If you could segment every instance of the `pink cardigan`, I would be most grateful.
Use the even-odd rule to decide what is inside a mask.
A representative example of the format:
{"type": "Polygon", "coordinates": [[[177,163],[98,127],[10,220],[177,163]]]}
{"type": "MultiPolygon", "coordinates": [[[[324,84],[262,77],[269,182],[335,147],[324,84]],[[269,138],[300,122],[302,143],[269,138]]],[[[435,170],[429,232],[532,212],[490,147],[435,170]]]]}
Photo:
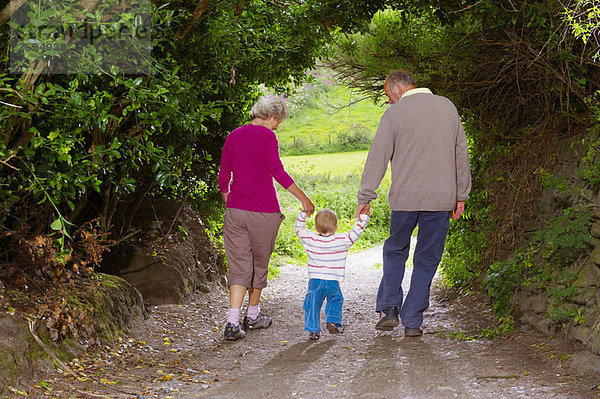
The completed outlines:
{"type": "Polygon", "coordinates": [[[275,133],[271,130],[262,126],[247,124],[232,131],[227,137],[223,148],[220,168],[218,178],[219,188],[222,193],[229,193],[226,207],[256,212],[277,213],[281,212],[273,178],[286,189],[293,185],[294,181],[285,170],[279,156],[278,143],[275,133]]]}

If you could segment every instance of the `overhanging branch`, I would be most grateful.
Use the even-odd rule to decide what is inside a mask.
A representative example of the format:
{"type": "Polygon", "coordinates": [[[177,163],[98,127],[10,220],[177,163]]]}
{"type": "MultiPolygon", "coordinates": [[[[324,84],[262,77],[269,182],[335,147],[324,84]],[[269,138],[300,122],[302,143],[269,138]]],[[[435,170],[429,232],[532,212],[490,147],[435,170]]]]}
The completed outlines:
{"type": "Polygon", "coordinates": [[[210,0],[199,0],[194,11],[192,19],[178,35],[178,40],[182,40],[187,35],[194,25],[202,15],[206,9],[207,6],[210,0]]]}

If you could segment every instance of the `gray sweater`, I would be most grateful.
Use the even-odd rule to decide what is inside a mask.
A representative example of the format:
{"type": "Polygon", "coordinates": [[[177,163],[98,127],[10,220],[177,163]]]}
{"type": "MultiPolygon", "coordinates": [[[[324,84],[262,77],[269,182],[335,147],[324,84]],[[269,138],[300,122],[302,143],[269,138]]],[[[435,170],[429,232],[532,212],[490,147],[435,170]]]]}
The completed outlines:
{"type": "Polygon", "coordinates": [[[471,187],[471,179],[466,135],[455,106],[445,97],[434,95],[426,89],[418,89],[415,93],[408,92],[398,101],[387,109],[382,117],[370,149],[361,179],[361,189],[358,193],[358,204],[365,204],[377,198],[376,190],[385,174],[389,163],[391,162],[392,181],[388,198],[392,211],[449,211],[454,209],[457,201],[466,201],[471,187]]]}

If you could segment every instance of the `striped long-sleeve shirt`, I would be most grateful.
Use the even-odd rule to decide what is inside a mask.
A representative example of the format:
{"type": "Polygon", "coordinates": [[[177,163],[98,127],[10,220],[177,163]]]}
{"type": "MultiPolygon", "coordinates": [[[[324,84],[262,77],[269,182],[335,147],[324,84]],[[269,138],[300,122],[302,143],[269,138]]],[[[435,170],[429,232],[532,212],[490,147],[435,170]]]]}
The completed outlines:
{"type": "Polygon", "coordinates": [[[295,229],[296,234],[300,239],[307,253],[308,265],[308,275],[310,279],[318,279],[343,281],[345,274],[345,264],[348,251],[361,235],[370,219],[367,215],[360,215],[361,219],[356,221],[352,229],[345,233],[339,233],[329,236],[323,236],[306,228],[306,214],[301,211],[296,218],[295,229]]]}

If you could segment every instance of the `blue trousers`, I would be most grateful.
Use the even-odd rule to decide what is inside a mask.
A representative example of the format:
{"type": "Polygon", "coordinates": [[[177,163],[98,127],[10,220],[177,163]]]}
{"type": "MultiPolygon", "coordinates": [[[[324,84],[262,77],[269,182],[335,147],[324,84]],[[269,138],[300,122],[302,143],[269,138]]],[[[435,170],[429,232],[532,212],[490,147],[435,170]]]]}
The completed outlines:
{"type": "Polygon", "coordinates": [[[304,329],[310,332],[317,332],[321,330],[320,316],[323,303],[326,298],[327,302],[325,308],[326,322],[330,322],[335,323],[341,326],[342,316],[343,296],[340,287],[339,282],[335,280],[309,279],[307,291],[303,306],[305,313],[305,325],[304,329]]]}
{"type": "Polygon", "coordinates": [[[403,326],[410,328],[419,328],[423,321],[423,313],[429,306],[430,286],[442,256],[449,226],[450,212],[446,211],[439,212],[425,211],[393,211],[391,217],[389,238],[385,241],[383,249],[383,274],[377,296],[376,309],[377,313],[388,307],[395,306],[400,310],[400,316],[403,326]],[[417,242],[413,260],[413,271],[409,291],[403,304],[403,294],[402,283],[405,271],[405,263],[409,255],[411,236],[413,231],[418,224],[417,242]]]}

